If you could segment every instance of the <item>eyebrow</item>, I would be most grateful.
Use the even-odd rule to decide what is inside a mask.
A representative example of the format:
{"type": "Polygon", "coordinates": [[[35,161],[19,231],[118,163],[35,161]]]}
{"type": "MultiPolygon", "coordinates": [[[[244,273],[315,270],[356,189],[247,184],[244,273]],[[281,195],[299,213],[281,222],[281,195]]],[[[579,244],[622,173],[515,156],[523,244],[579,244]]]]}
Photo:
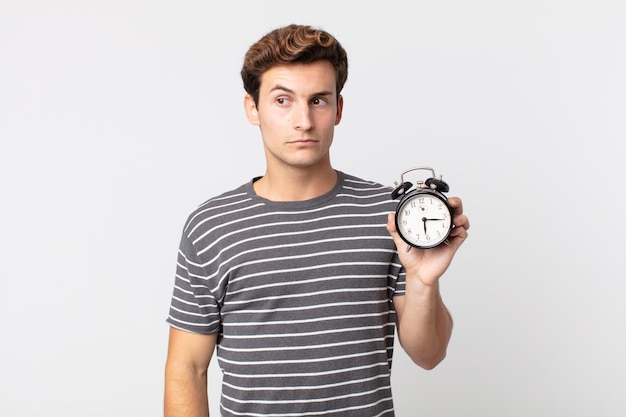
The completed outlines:
{"type": "MultiPolygon", "coordinates": [[[[295,91],[292,90],[279,84],[278,84],[269,90],[270,93],[274,91],[279,90],[284,91],[291,94],[295,94],[295,91]]],[[[311,97],[324,96],[334,95],[332,91],[322,91],[315,93],[311,94],[311,97]]]]}

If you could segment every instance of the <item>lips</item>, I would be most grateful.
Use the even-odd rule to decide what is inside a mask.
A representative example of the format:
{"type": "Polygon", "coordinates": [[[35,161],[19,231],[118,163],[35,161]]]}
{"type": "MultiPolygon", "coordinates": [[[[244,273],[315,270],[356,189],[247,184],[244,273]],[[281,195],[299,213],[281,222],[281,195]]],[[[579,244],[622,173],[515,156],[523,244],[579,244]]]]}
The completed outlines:
{"type": "Polygon", "coordinates": [[[294,140],[289,142],[289,143],[298,145],[299,144],[308,144],[317,143],[318,141],[311,139],[297,139],[299,140],[294,140]]]}

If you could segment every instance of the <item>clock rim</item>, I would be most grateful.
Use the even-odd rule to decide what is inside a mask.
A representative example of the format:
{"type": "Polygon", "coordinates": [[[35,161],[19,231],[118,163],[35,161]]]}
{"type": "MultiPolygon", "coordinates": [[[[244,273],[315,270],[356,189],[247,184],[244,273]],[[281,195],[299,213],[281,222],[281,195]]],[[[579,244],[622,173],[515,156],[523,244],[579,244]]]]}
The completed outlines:
{"type": "Polygon", "coordinates": [[[413,247],[420,249],[429,249],[437,247],[444,243],[446,241],[454,227],[454,218],[453,211],[448,202],[447,197],[440,192],[430,189],[416,189],[404,194],[396,209],[395,222],[396,230],[403,241],[413,247]],[[427,194],[436,197],[444,203],[450,214],[450,225],[443,239],[437,243],[430,245],[418,245],[409,241],[400,231],[398,221],[400,209],[411,199],[421,194],[427,194]]]}

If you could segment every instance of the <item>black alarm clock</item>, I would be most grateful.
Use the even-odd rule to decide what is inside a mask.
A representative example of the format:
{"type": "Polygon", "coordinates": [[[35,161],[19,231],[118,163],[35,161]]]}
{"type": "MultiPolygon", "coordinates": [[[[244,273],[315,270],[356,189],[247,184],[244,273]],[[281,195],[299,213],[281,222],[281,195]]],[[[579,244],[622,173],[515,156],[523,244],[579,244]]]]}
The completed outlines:
{"type": "Polygon", "coordinates": [[[429,167],[417,167],[404,171],[401,175],[400,185],[395,183],[396,188],[392,192],[392,199],[401,198],[396,210],[395,222],[397,231],[402,239],[412,247],[427,249],[437,247],[446,241],[453,227],[453,212],[444,193],[449,192],[449,185],[443,181],[441,176],[436,176],[434,170],[429,167]],[[423,181],[417,181],[414,187],[411,182],[404,182],[405,174],[420,170],[430,171],[432,175],[423,181]]]}

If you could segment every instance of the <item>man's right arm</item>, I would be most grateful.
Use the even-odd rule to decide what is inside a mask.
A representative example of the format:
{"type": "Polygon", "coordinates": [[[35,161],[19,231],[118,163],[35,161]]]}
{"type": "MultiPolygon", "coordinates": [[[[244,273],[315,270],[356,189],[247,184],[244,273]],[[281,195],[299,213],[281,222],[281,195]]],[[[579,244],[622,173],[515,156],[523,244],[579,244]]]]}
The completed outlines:
{"type": "Polygon", "coordinates": [[[165,372],[164,417],[205,417],[209,416],[207,385],[207,371],[217,340],[217,334],[204,335],[187,332],[170,327],[168,351],[165,372]]]}

